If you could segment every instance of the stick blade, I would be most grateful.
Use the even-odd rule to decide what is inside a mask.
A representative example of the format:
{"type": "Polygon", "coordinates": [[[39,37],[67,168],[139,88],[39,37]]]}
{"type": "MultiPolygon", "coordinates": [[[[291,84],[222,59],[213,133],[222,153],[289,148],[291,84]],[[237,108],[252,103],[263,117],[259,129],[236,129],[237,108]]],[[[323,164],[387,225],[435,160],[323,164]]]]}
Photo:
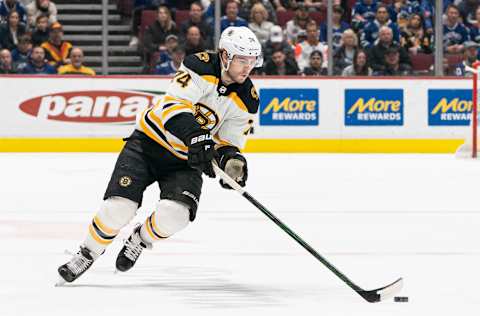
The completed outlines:
{"type": "Polygon", "coordinates": [[[403,287],[403,279],[399,277],[399,279],[392,283],[384,287],[378,289],[367,291],[358,291],[359,294],[366,300],[371,303],[383,301],[396,295],[403,287]]]}

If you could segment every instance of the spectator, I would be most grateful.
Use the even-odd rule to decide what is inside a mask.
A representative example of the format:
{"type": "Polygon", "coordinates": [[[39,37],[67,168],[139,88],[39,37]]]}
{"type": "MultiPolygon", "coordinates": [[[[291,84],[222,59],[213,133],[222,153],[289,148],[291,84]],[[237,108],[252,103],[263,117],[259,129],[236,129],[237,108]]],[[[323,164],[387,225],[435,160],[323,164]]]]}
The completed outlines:
{"type": "Polygon", "coordinates": [[[365,51],[361,49],[357,49],[354,55],[353,61],[352,65],[347,66],[342,72],[342,76],[371,76],[373,73],[372,69],[368,66],[367,55],[365,51]]]}
{"type": "Polygon", "coordinates": [[[420,53],[431,54],[433,51],[432,43],[433,41],[433,36],[428,34],[423,27],[423,23],[421,15],[415,13],[411,15],[407,25],[404,29],[401,30],[401,34],[400,45],[406,49],[409,53],[414,54],[420,53]]]}
{"type": "Polygon", "coordinates": [[[44,15],[39,15],[36,19],[35,27],[33,30],[32,37],[32,41],[34,46],[38,46],[42,44],[44,42],[48,41],[49,35],[48,24],[49,26],[48,20],[48,16],[44,15]]]}
{"type": "Polygon", "coordinates": [[[154,70],[153,73],[159,75],[174,75],[178,70],[181,65],[182,62],[185,57],[185,49],[181,46],[175,46],[177,47],[173,48],[172,55],[172,59],[163,63],[157,65],[154,70]]]}
{"type": "Polygon", "coordinates": [[[26,31],[26,25],[20,22],[20,17],[18,12],[14,10],[10,10],[8,14],[7,19],[7,23],[0,26],[0,47],[8,49],[11,51],[17,47],[19,37],[23,35],[26,31]]]}
{"type": "Polygon", "coordinates": [[[11,11],[15,11],[18,12],[20,22],[26,25],[27,21],[27,12],[24,6],[16,0],[1,0],[0,5],[0,23],[8,23],[8,17],[11,11]]]}
{"type": "Polygon", "coordinates": [[[287,58],[294,60],[294,53],[292,48],[284,38],[283,31],[281,27],[277,25],[271,27],[269,40],[263,45],[262,52],[265,60],[269,60],[272,56],[274,51],[280,49],[283,51],[287,58]]]}
{"type": "Polygon", "coordinates": [[[443,26],[444,40],[444,50],[449,53],[454,54],[463,52],[463,43],[468,40],[469,35],[466,27],[461,23],[460,18],[460,13],[457,6],[453,5],[448,5],[446,13],[447,17],[445,22],[443,26]]]}
{"type": "Polygon", "coordinates": [[[478,7],[479,9],[479,1],[477,0],[464,0],[458,3],[458,8],[462,18],[463,24],[467,26],[467,27],[471,27],[472,25],[476,24],[476,11],[478,7]]]}
{"type": "Polygon", "coordinates": [[[157,20],[152,24],[148,26],[145,32],[143,42],[145,56],[145,60],[148,61],[154,52],[162,50],[165,44],[165,40],[168,35],[172,34],[177,35],[178,33],[175,23],[172,20],[170,10],[164,6],[160,6],[157,11],[157,20]]]}
{"type": "Polygon", "coordinates": [[[23,34],[19,39],[18,43],[17,48],[12,51],[11,53],[12,59],[16,69],[19,71],[25,67],[29,60],[31,54],[32,44],[31,37],[27,34],[23,34]]]}
{"type": "Polygon", "coordinates": [[[273,23],[271,24],[277,24],[277,18],[275,9],[271,1],[267,0],[244,0],[241,6],[239,16],[245,19],[245,20],[250,19],[251,19],[251,11],[254,5],[258,4],[262,4],[265,9],[266,9],[268,14],[267,16],[267,20],[271,22],[273,23]]]}
{"type": "MultiPolygon", "coordinates": [[[[350,25],[342,20],[343,15],[344,11],[342,7],[337,5],[333,7],[333,12],[332,19],[333,23],[332,28],[332,33],[333,51],[335,52],[340,48],[341,44],[342,35],[344,31],[350,28],[350,25]]],[[[327,23],[322,23],[320,26],[320,41],[326,43],[328,39],[327,38],[327,23]]]]}
{"type": "Polygon", "coordinates": [[[70,63],[69,56],[73,45],[69,42],[63,40],[64,33],[63,32],[63,27],[60,23],[56,22],[52,24],[49,33],[49,40],[41,45],[45,50],[46,59],[50,62],[48,63],[56,68],[55,69],[62,65],[70,63]]]}
{"type": "Polygon", "coordinates": [[[139,43],[139,39],[138,37],[139,31],[139,27],[141,23],[142,12],[145,10],[157,10],[160,6],[164,6],[170,9],[173,5],[173,1],[165,0],[134,0],[134,8],[132,12],[132,37],[129,44],[130,47],[137,47],[139,43]]]}
{"type": "Polygon", "coordinates": [[[253,32],[262,45],[268,40],[270,33],[271,28],[274,26],[273,23],[268,21],[268,13],[264,6],[259,2],[252,7],[250,17],[250,22],[248,26],[253,32]]]}
{"type": "Polygon", "coordinates": [[[63,75],[86,75],[93,76],[97,73],[91,68],[84,66],[84,54],[81,48],[77,47],[71,48],[70,56],[71,64],[64,65],[58,68],[58,74],[63,75]]]}
{"type": "Polygon", "coordinates": [[[28,21],[29,27],[35,27],[36,25],[37,18],[42,15],[47,15],[49,24],[53,24],[53,23],[57,22],[57,9],[55,4],[49,0],[35,0],[27,6],[28,17],[28,21]]]}
{"type": "Polygon", "coordinates": [[[322,66],[323,64],[323,56],[321,52],[317,51],[313,51],[310,55],[310,57],[309,66],[304,68],[303,73],[304,75],[309,76],[322,76],[327,75],[327,69],[322,66]]]}
{"type": "Polygon", "coordinates": [[[352,10],[352,25],[355,30],[360,30],[364,28],[366,24],[372,22],[375,18],[375,14],[377,10],[377,0],[359,0],[355,5],[352,10]]]}
{"type": "Polygon", "coordinates": [[[405,49],[399,46],[399,44],[393,41],[393,34],[392,29],[386,26],[380,27],[379,35],[379,39],[376,45],[373,46],[370,50],[369,58],[369,63],[372,68],[374,72],[379,72],[385,70],[385,60],[384,56],[388,48],[395,47],[399,48],[399,60],[400,64],[411,65],[410,58],[408,54],[405,49]]]}
{"type": "Polygon", "coordinates": [[[463,77],[470,77],[474,74],[470,73],[472,72],[466,71],[466,67],[472,67],[473,63],[477,62],[478,60],[478,49],[480,45],[476,43],[471,41],[468,41],[464,43],[464,60],[460,63],[454,66],[453,73],[453,75],[463,77]]]}
{"type": "Polygon", "coordinates": [[[206,48],[210,49],[214,48],[213,37],[214,32],[209,23],[203,18],[202,13],[203,8],[200,2],[193,2],[190,7],[189,15],[189,19],[181,24],[180,29],[181,35],[185,36],[187,29],[191,26],[197,26],[200,30],[202,34],[202,38],[204,38],[206,48]]]}
{"type": "Polygon", "coordinates": [[[354,56],[358,48],[358,38],[354,31],[348,28],[342,35],[342,45],[335,53],[333,57],[334,66],[333,67],[333,72],[335,75],[339,75],[342,73],[343,69],[349,66],[353,63],[354,56]]]}
{"type": "Polygon", "coordinates": [[[327,57],[326,52],[327,48],[324,44],[319,41],[319,33],[318,28],[316,22],[312,20],[307,25],[307,39],[304,41],[296,45],[295,50],[295,55],[297,63],[301,71],[308,65],[311,53],[315,50],[322,52],[323,56],[324,63],[323,67],[327,67],[327,57]]]}
{"type": "Polygon", "coordinates": [[[205,50],[202,39],[200,30],[195,26],[191,26],[187,31],[186,38],[185,51],[186,55],[194,54],[205,50]]]}
{"type": "Polygon", "coordinates": [[[472,25],[470,31],[470,39],[475,42],[480,44],[480,7],[475,11],[476,17],[476,22],[473,24],[472,25]]]}
{"type": "Polygon", "coordinates": [[[22,71],[23,74],[58,74],[54,67],[47,63],[45,57],[46,53],[44,48],[40,46],[37,46],[32,49],[31,57],[29,62],[22,71]]]}
{"type": "Polygon", "coordinates": [[[229,0],[226,4],[226,10],[225,8],[226,15],[222,17],[220,22],[221,26],[221,32],[223,32],[227,27],[232,26],[243,26],[248,27],[248,24],[246,20],[238,16],[239,10],[239,4],[234,0],[229,0]]]}
{"type": "Polygon", "coordinates": [[[300,31],[304,30],[305,32],[307,24],[310,20],[307,9],[300,3],[295,10],[295,14],[294,18],[286,23],[286,31],[287,41],[293,44],[297,42],[297,36],[300,31]]]}
{"type": "Polygon", "coordinates": [[[171,34],[166,37],[165,42],[165,46],[161,49],[159,54],[158,59],[156,62],[157,64],[161,64],[165,62],[173,60],[172,59],[172,57],[173,49],[179,45],[178,42],[178,38],[175,34],[171,34]]]}
{"type": "Polygon", "coordinates": [[[384,61],[385,67],[381,70],[377,72],[374,72],[374,75],[379,76],[402,76],[409,75],[412,68],[408,65],[400,62],[400,57],[399,48],[396,46],[392,46],[387,49],[385,53],[384,61]]]}
{"type": "Polygon", "coordinates": [[[420,5],[418,1],[402,0],[395,0],[393,4],[391,4],[388,8],[389,15],[391,20],[397,24],[400,29],[406,27],[410,17],[414,13],[420,13],[420,5]]]}
{"type": "Polygon", "coordinates": [[[272,2],[274,6],[276,11],[283,12],[287,11],[288,9],[292,9],[291,3],[293,2],[290,0],[273,0],[270,2],[272,2]]]}
{"type": "Polygon", "coordinates": [[[10,51],[7,49],[4,49],[0,50],[0,74],[13,74],[17,73],[17,72],[12,61],[12,57],[10,51]]]}
{"type": "Polygon", "coordinates": [[[382,26],[389,27],[393,33],[393,38],[397,43],[399,40],[399,31],[398,26],[389,19],[389,14],[385,5],[379,4],[377,8],[376,16],[375,20],[367,24],[364,29],[362,33],[361,39],[361,43],[364,48],[368,48],[374,45],[378,38],[379,30],[382,26]]]}
{"type": "Polygon", "coordinates": [[[264,73],[267,75],[297,75],[299,71],[297,64],[293,60],[287,59],[282,49],[274,51],[271,59],[266,62],[264,69],[264,73]]]}

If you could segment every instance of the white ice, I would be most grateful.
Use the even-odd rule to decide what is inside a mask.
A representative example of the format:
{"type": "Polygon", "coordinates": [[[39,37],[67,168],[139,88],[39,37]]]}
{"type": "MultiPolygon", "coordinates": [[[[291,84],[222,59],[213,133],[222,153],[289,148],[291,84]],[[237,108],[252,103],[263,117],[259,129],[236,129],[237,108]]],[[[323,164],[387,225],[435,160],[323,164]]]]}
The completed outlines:
{"type": "MultiPolygon", "coordinates": [[[[367,303],[243,198],[234,192],[221,189],[216,180],[205,179],[197,220],[175,236],[156,245],[152,251],[145,252],[131,272],[114,274],[114,260],[123,240],[130,232],[132,226],[126,227],[104,255],[75,283],[62,287],[53,287],[57,279],[56,269],[69,258],[63,250],[76,251],[101,200],[116,158],[116,154],[1,154],[0,159],[0,316],[45,315],[51,316],[96,315],[302,315],[394,316],[399,315],[480,315],[480,309],[480,206],[480,165],[478,161],[456,159],[451,155],[316,155],[248,154],[250,170],[248,191],[361,287],[371,289],[385,285],[403,276],[406,284],[400,295],[409,296],[409,303],[396,303],[392,300],[375,304],[367,303]]],[[[144,205],[133,223],[141,221],[150,213],[159,193],[155,185],[145,192],[144,205]]]]}

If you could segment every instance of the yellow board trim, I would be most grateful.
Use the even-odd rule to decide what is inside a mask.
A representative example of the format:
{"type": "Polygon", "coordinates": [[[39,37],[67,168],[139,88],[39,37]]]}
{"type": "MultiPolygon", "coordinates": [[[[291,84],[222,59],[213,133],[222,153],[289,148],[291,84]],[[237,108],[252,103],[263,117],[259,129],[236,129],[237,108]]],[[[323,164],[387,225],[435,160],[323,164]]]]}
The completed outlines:
{"type": "MultiPolygon", "coordinates": [[[[249,139],[244,152],[257,153],[453,153],[465,141],[461,139],[347,139],[343,140],[337,139],[249,139]]],[[[119,138],[15,138],[0,138],[0,152],[118,152],[123,148],[124,142],[119,138]]]]}

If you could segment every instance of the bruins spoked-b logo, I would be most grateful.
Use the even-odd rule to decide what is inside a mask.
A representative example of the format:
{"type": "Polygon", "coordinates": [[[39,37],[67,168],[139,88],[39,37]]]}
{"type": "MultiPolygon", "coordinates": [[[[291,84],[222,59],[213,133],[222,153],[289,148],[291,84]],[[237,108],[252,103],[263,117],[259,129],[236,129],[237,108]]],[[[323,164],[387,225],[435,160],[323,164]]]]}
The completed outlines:
{"type": "Polygon", "coordinates": [[[131,177],[127,176],[122,176],[119,181],[120,186],[125,187],[127,187],[131,185],[132,181],[131,177]]]}
{"type": "Polygon", "coordinates": [[[202,128],[206,129],[211,130],[217,125],[219,120],[217,114],[211,109],[207,106],[201,103],[197,103],[196,105],[195,103],[195,117],[196,121],[200,124],[202,128]]]}

